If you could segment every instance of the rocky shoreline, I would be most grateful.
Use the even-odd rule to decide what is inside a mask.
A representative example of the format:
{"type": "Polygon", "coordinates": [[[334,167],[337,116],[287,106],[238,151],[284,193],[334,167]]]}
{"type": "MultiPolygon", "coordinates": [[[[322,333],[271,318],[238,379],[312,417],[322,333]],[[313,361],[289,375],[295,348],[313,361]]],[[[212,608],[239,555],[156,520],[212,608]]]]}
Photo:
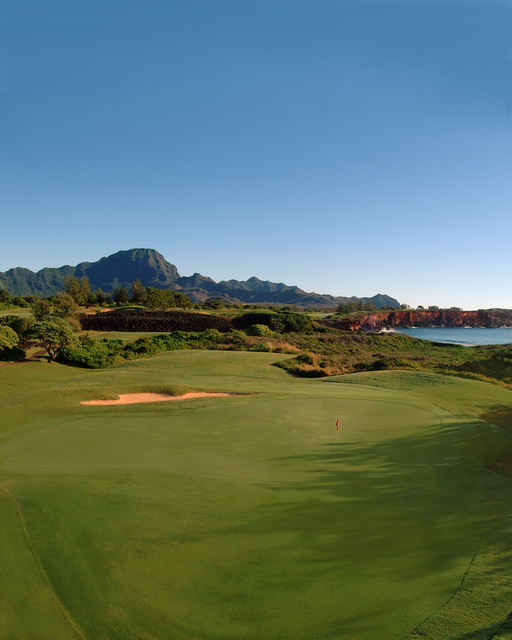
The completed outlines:
{"type": "Polygon", "coordinates": [[[417,327],[422,328],[461,328],[465,327],[476,328],[489,328],[512,327],[512,310],[494,310],[463,311],[451,310],[406,310],[383,312],[379,312],[327,319],[319,322],[321,324],[343,330],[355,331],[359,330],[368,331],[379,331],[384,329],[407,328],[417,327]]]}

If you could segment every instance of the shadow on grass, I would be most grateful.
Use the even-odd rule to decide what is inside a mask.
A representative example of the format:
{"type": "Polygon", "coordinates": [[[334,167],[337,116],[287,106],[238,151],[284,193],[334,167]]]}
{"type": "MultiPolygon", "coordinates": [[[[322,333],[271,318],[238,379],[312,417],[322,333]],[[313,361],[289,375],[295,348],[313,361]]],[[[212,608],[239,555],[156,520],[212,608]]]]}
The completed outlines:
{"type": "MultiPolygon", "coordinates": [[[[482,449],[482,435],[475,423],[461,421],[446,425],[432,425],[415,434],[366,444],[353,442],[323,447],[315,454],[276,458],[272,462],[282,468],[284,478],[289,467],[291,480],[270,486],[275,499],[262,505],[257,515],[229,531],[249,536],[256,548],[271,531],[276,543],[266,551],[269,562],[288,559],[295,569],[278,577],[278,591],[299,593],[320,583],[331,586],[338,595],[343,615],[331,618],[318,632],[326,637],[397,637],[382,632],[383,621],[395,616],[398,629],[400,616],[411,617],[410,631],[403,637],[440,638],[419,631],[457,596],[458,613],[450,613],[464,629],[463,618],[471,619],[474,614],[474,595],[471,588],[463,595],[467,577],[482,546],[484,531],[494,529],[484,545],[486,556],[483,597],[496,607],[496,621],[503,615],[492,591],[493,583],[510,597],[509,563],[512,554],[505,543],[510,537],[510,529],[498,519],[487,525],[481,511],[483,496],[481,482],[489,457],[503,454],[503,447],[508,445],[507,456],[512,459],[512,439],[492,438],[487,448],[482,449]],[[292,473],[301,467],[303,480],[296,482],[292,473]],[[356,598],[347,596],[351,589],[359,594],[356,598]]],[[[497,491],[493,513],[503,509],[503,496],[497,491]]],[[[458,628],[448,621],[443,638],[458,628]]],[[[250,573],[255,567],[248,565],[239,569],[250,573]]],[[[510,501],[510,487],[506,485],[506,498],[510,501]]]]}

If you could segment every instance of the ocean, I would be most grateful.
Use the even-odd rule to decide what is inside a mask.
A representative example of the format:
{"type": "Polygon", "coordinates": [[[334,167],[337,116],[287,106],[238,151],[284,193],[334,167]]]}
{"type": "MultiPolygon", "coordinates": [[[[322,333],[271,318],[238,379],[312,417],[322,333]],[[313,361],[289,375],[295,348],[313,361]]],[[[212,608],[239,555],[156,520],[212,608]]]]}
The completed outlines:
{"type": "Polygon", "coordinates": [[[512,344],[512,328],[409,328],[405,329],[395,329],[395,331],[401,333],[409,335],[413,337],[443,343],[447,343],[458,344],[466,346],[506,344],[512,344]]]}

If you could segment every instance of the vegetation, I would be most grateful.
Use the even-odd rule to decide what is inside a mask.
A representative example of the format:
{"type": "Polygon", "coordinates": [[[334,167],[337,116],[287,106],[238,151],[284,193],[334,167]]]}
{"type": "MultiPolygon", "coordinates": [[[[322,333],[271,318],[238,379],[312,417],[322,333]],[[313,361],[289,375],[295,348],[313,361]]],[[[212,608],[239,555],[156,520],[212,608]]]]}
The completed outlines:
{"type": "MultiPolygon", "coordinates": [[[[51,359],[57,357],[63,362],[94,368],[102,368],[169,350],[184,349],[242,350],[287,353],[295,356],[279,362],[279,366],[298,377],[321,377],[365,371],[405,369],[466,376],[512,384],[512,347],[504,346],[470,347],[432,343],[396,333],[378,333],[339,330],[333,327],[315,323],[311,314],[291,308],[270,307],[265,309],[236,305],[211,315],[177,312],[152,314],[136,308],[115,313],[80,316],[82,323],[91,333],[76,340],[57,342],[57,348],[51,347],[51,359]],[[165,332],[165,336],[154,337],[141,335],[132,345],[109,339],[93,340],[95,332],[120,331],[165,332]]],[[[65,319],[73,331],[80,331],[75,300],[70,293],[60,293],[47,300],[35,298],[31,303],[33,315],[38,324],[44,320],[65,319]]],[[[44,345],[42,337],[35,338],[31,320],[9,315],[0,318],[0,325],[10,327],[19,337],[15,345],[3,348],[0,358],[20,360],[20,350],[34,343],[44,345]]],[[[144,301],[149,307],[164,308],[190,305],[190,300],[182,294],[143,286],[136,280],[131,290],[132,301],[144,301]]],[[[87,292],[88,285],[85,279],[68,278],[69,290],[87,292]]],[[[503,318],[505,310],[498,310],[503,318]]]]}
{"type": "Polygon", "coordinates": [[[355,313],[364,311],[367,312],[375,310],[375,307],[371,301],[367,301],[366,303],[361,300],[356,300],[345,303],[339,303],[337,310],[337,314],[342,315],[349,315],[355,313]]]}
{"type": "Polygon", "coordinates": [[[5,349],[10,349],[16,345],[18,341],[18,337],[15,331],[11,327],[7,326],[0,326],[0,350],[5,349]]]}
{"type": "Polygon", "coordinates": [[[54,317],[49,317],[35,323],[30,329],[29,334],[29,340],[34,343],[45,348],[49,356],[51,362],[60,352],[63,347],[71,345],[76,342],[76,338],[69,323],[62,318],[54,317]]]}
{"type": "MultiPolygon", "coordinates": [[[[397,333],[370,333],[347,331],[316,325],[308,314],[286,311],[247,311],[233,318],[231,331],[200,330],[199,316],[186,316],[198,321],[189,325],[194,331],[171,331],[166,338],[141,338],[133,354],[126,344],[121,351],[117,343],[103,342],[101,355],[95,363],[95,356],[84,356],[84,351],[92,350],[92,344],[81,345],[79,357],[77,347],[69,348],[61,356],[67,362],[83,365],[94,362],[94,366],[107,366],[129,359],[167,350],[186,349],[247,350],[294,354],[293,358],[279,362],[279,366],[296,376],[307,377],[320,377],[364,371],[404,369],[430,371],[459,375],[467,375],[512,384],[512,347],[502,346],[469,347],[428,342],[397,333]]],[[[88,316],[88,322],[108,319],[88,316]]],[[[158,330],[158,326],[149,324],[145,330],[158,330]]]]}
{"type": "MultiPolygon", "coordinates": [[[[44,347],[55,364],[49,368],[37,362],[0,369],[0,519],[2,526],[0,601],[1,638],[71,640],[75,637],[174,640],[191,637],[242,640],[292,638],[387,640],[394,638],[476,638],[483,627],[496,639],[512,631],[508,613],[509,577],[501,571],[512,533],[507,507],[512,499],[512,447],[509,434],[486,422],[499,410],[500,423],[511,428],[512,345],[467,347],[423,341],[402,334],[345,331],[316,323],[310,314],[293,309],[206,305],[208,313],[120,310],[84,317],[97,320],[138,318],[150,330],[150,319],[172,317],[198,329],[137,334],[76,333],[78,298],[88,290],[84,280],[69,280],[69,292],[27,301],[33,314],[0,316],[0,360],[20,361],[31,343],[44,347]],[[117,397],[121,393],[156,391],[175,394],[193,390],[234,391],[237,397],[108,408],[80,406],[81,400],[117,397]]],[[[187,297],[134,283],[128,301],[156,309],[187,305],[187,297]]]]}
{"type": "MultiPolygon", "coordinates": [[[[294,378],[272,364],[290,356],[271,353],[186,349],[126,363],[107,371],[34,363],[0,369],[0,519],[1,525],[0,638],[161,640],[309,638],[375,640],[434,638],[506,637],[511,579],[503,564],[510,552],[512,484],[506,475],[512,470],[510,435],[477,417],[486,411],[510,409],[512,392],[499,386],[414,371],[375,371],[318,380],[294,378]],[[157,391],[176,394],[194,390],[232,391],[236,397],[107,407],[84,407],[79,402],[141,391],[157,391]]],[[[249,336],[237,329],[238,340],[261,342],[279,338],[249,336]]],[[[209,332],[211,343],[228,337],[209,332]]]]}
{"type": "Polygon", "coordinates": [[[23,296],[14,296],[10,294],[8,290],[0,287],[0,310],[4,310],[16,308],[26,308],[30,306],[30,302],[33,298],[33,296],[21,297],[23,296]]]}
{"type": "Polygon", "coordinates": [[[178,308],[189,308],[193,305],[190,300],[186,295],[170,290],[157,289],[155,288],[149,287],[145,289],[145,294],[142,299],[145,306],[149,309],[153,310],[157,309],[178,308]]]}

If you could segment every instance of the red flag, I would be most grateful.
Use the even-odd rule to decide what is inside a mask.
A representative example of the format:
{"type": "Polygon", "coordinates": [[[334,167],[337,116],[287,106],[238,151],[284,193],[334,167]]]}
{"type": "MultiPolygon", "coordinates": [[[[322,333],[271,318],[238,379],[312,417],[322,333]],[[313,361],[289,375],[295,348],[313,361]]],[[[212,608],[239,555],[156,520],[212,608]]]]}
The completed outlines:
{"type": "Polygon", "coordinates": [[[336,424],[336,429],[339,430],[339,419],[337,419],[336,424]]]}

